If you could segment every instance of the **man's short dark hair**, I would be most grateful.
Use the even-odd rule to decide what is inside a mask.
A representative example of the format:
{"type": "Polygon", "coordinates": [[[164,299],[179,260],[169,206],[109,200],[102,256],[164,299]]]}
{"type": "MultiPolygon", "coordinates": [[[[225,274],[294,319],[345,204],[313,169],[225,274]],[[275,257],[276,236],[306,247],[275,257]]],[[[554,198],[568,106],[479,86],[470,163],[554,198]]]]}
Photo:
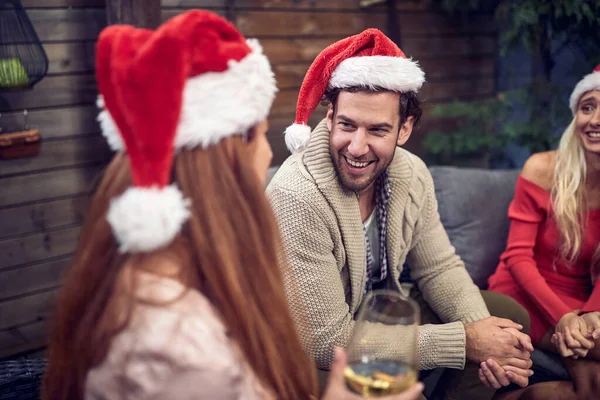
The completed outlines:
{"type": "MultiPolygon", "coordinates": [[[[412,116],[414,120],[413,126],[415,129],[418,125],[422,114],[421,103],[415,91],[414,91],[400,93],[400,102],[399,106],[400,120],[400,126],[405,123],[408,117],[412,116]]],[[[344,91],[352,93],[362,92],[371,93],[384,92],[389,90],[377,87],[354,86],[346,88],[340,89],[341,88],[327,89],[320,104],[327,105],[331,104],[335,112],[336,103],[340,92],[344,91]]]]}

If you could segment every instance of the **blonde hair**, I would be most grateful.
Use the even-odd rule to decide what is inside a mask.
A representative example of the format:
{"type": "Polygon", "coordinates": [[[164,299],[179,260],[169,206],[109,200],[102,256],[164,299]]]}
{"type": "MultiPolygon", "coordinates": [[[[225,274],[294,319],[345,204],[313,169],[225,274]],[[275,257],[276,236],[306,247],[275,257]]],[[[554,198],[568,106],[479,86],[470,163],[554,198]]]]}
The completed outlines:
{"type": "MultiPolygon", "coordinates": [[[[587,200],[585,190],[587,167],[584,149],[581,142],[578,138],[575,130],[576,116],[562,134],[557,152],[556,161],[553,174],[553,182],[551,193],[554,216],[561,238],[559,250],[559,257],[568,265],[572,265],[579,257],[583,242],[583,234],[586,224],[587,200]]],[[[592,259],[592,275],[594,282],[597,275],[597,266],[600,260],[600,245],[596,250],[592,259]]]]}

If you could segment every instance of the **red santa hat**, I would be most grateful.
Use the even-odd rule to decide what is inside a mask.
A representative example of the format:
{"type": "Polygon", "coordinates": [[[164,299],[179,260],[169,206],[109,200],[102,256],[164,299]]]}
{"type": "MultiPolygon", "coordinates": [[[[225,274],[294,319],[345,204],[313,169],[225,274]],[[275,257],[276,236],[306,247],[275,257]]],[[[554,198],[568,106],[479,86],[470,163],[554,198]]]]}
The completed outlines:
{"type": "Polygon", "coordinates": [[[600,64],[593,71],[593,72],[587,75],[581,80],[578,83],[575,87],[570,97],[569,106],[574,116],[577,111],[577,105],[582,95],[587,92],[593,90],[600,90],[600,64]]]}
{"type": "Polygon", "coordinates": [[[111,202],[107,218],[122,252],[148,252],[169,244],[189,217],[189,200],[185,199],[177,187],[169,184],[174,154],[176,150],[211,146],[226,137],[244,133],[267,116],[276,92],[274,74],[258,42],[245,39],[229,22],[213,13],[195,10],[175,16],[155,31],[123,25],[110,26],[101,33],[97,45],[97,78],[100,95],[98,103],[103,109],[98,117],[104,134],[113,150],[126,151],[130,162],[133,186],[111,202]]]}
{"type": "Polygon", "coordinates": [[[285,139],[288,149],[293,153],[303,149],[309,141],[311,128],[307,125],[310,115],[318,105],[327,89],[337,88],[341,89],[356,86],[361,86],[369,88],[378,88],[398,92],[417,92],[425,81],[424,73],[416,62],[407,58],[400,48],[379,30],[375,29],[367,29],[361,33],[341,40],[327,47],[317,56],[304,77],[297,103],[295,123],[285,130],[285,139]]]}

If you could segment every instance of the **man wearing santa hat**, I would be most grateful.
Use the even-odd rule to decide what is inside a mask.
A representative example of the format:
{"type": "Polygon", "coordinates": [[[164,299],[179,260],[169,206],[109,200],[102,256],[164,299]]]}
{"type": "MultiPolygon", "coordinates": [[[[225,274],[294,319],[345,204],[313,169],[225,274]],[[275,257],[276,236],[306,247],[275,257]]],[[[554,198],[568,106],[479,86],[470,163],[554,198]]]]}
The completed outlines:
{"type": "MultiPolygon", "coordinates": [[[[446,368],[443,391],[445,398],[490,399],[496,388],[511,382],[527,386],[529,376],[531,343],[521,326],[508,319],[490,317],[488,306],[494,315],[512,316],[528,326],[527,313],[507,297],[479,291],[450,243],[439,217],[432,178],[422,160],[400,147],[407,141],[422,115],[417,94],[425,79],[423,70],[379,30],[369,29],[359,34],[336,42],[321,52],[308,70],[299,93],[295,123],[286,130],[285,141],[293,155],[286,160],[273,178],[267,190],[280,226],[289,266],[284,272],[290,306],[306,349],[322,371],[330,368],[334,346],[347,346],[354,326],[354,317],[366,293],[376,289],[391,289],[416,299],[422,310],[418,341],[419,369],[446,368]],[[311,113],[323,99],[328,105],[328,114],[312,132],[307,123],[311,113]],[[410,264],[410,273],[402,266],[410,264]]],[[[392,359],[404,350],[400,329],[396,335],[385,334],[365,346],[374,346],[373,354],[392,359]]]]}

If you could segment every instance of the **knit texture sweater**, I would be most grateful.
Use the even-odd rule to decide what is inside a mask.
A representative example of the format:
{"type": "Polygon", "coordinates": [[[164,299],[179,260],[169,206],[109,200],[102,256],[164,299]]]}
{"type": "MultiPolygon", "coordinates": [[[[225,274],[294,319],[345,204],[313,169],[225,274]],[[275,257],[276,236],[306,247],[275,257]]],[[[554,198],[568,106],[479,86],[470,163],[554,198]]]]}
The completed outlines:
{"type": "MultiPolygon", "coordinates": [[[[366,276],[366,247],[357,194],[343,189],[336,174],[329,150],[329,131],[324,119],[312,132],[310,142],[305,150],[289,157],[278,170],[266,189],[279,225],[288,262],[283,269],[283,277],[289,303],[302,343],[319,368],[328,370],[332,362],[334,346],[347,347],[354,325],[354,317],[363,299],[366,276]]],[[[399,147],[388,169],[392,195],[388,204],[387,249],[392,289],[408,295],[407,290],[400,285],[399,278],[406,260],[410,266],[412,278],[428,304],[444,323],[421,325],[418,331],[418,356],[420,369],[443,367],[462,369],[465,363],[465,337],[464,324],[488,317],[489,313],[478,289],[474,284],[461,260],[456,254],[440,221],[432,178],[425,164],[418,157],[399,147]]],[[[375,339],[363,344],[370,353],[382,358],[395,358],[410,350],[403,342],[407,332],[403,327],[373,324],[375,339]]]]}

